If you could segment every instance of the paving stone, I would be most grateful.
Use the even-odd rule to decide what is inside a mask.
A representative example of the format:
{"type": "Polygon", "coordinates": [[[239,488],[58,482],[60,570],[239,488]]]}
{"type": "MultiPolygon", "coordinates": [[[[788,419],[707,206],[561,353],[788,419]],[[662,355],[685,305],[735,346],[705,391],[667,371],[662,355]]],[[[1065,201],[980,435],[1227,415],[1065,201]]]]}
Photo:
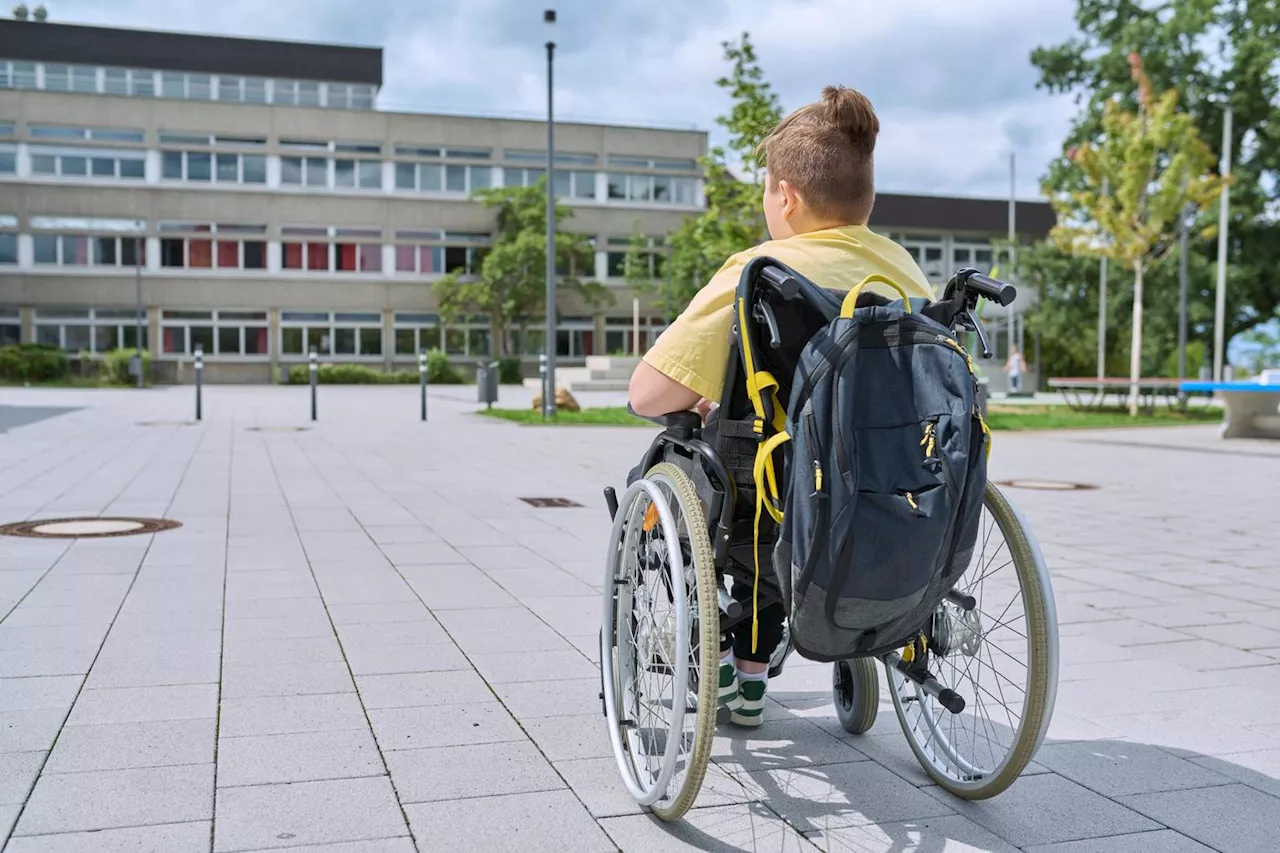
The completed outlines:
{"type": "Polygon", "coordinates": [[[62,732],[45,768],[46,773],[94,771],[213,763],[214,759],[215,731],[216,721],[213,717],[205,719],[152,721],[148,722],[67,726],[62,732]]]}
{"type": "Polygon", "coordinates": [[[338,633],[345,647],[387,646],[391,645],[448,643],[452,641],[441,626],[433,620],[419,620],[421,621],[342,625],[339,629],[338,633]]]}
{"type": "Polygon", "coordinates": [[[380,747],[383,751],[526,740],[525,736],[509,713],[497,702],[442,706],[370,710],[368,715],[380,747]]]}
{"type": "Polygon", "coordinates": [[[47,753],[43,751],[0,753],[0,806],[17,805],[24,803],[45,761],[47,753]]]}
{"type": "Polygon", "coordinates": [[[83,675],[88,672],[98,651],[97,645],[42,649],[30,649],[0,652],[0,678],[21,678],[37,676],[83,675]]]}
{"type": "Polygon", "coordinates": [[[832,853],[894,853],[910,851],[937,853],[1018,853],[1017,849],[966,818],[956,815],[950,815],[903,822],[890,822],[877,825],[833,828],[810,836],[810,840],[820,849],[832,853]]]}
{"type": "Polygon", "coordinates": [[[629,853],[663,853],[674,850],[695,850],[725,852],[743,850],[767,850],[782,853],[808,853],[818,848],[761,803],[716,806],[692,809],[679,823],[665,824],[643,815],[607,818],[600,821],[601,826],[614,842],[629,853]]]}
{"type": "Polygon", "coordinates": [[[396,566],[416,566],[450,564],[457,565],[467,562],[456,549],[441,541],[430,541],[428,542],[391,543],[380,545],[381,553],[396,566]]]}
{"type": "Polygon", "coordinates": [[[218,703],[218,689],[216,685],[187,685],[160,687],[139,687],[84,690],[77,699],[66,725],[83,725],[105,723],[145,722],[159,720],[199,719],[215,716],[218,703]]]}
{"type": "Polygon", "coordinates": [[[1134,795],[1119,798],[1119,802],[1189,837],[1223,853],[1242,853],[1272,849],[1280,832],[1280,799],[1244,785],[1226,785],[1217,787],[1134,795]]]}
{"type": "Polygon", "coordinates": [[[469,566],[431,566],[429,571],[420,571],[422,567],[403,569],[404,574],[410,585],[428,607],[439,615],[440,611],[453,609],[508,608],[517,604],[517,600],[496,583],[477,569],[469,566]]]}
{"type": "Polygon", "coordinates": [[[1165,829],[1148,832],[1122,835],[1045,845],[1038,845],[1026,848],[1026,853],[1154,853],[1212,853],[1212,849],[1172,830],[1165,829]]]}
{"type": "Polygon", "coordinates": [[[0,806],[0,838],[8,837],[18,818],[22,806],[16,805],[9,806],[0,806]]]}
{"type": "Polygon", "coordinates": [[[11,627],[7,624],[0,624],[0,652],[17,652],[31,650],[85,647],[96,648],[101,645],[105,632],[100,625],[48,626],[39,625],[11,627]]]}
{"type": "Polygon", "coordinates": [[[224,699],[230,699],[269,696],[283,696],[351,692],[355,689],[347,665],[339,660],[326,662],[253,665],[224,665],[222,679],[222,695],[224,699]]]}
{"type": "Polygon", "coordinates": [[[558,680],[553,683],[525,682],[508,682],[495,684],[493,689],[501,700],[511,711],[517,719],[524,720],[555,716],[575,716],[602,708],[602,701],[599,697],[601,682],[599,676],[592,678],[558,680]]]}
{"type": "Polygon", "coordinates": [[[433,622],[434,620],[429,610],[421,602],[407,602],[405,603],[377,604],[336,604],[328,607],[328,613],[334,625],[339,626],[339,633],[343,625],[361,625],[420,621],[433,622]]]}
{"type": "Polygon", "coordinates": [[[1028,846],[1154,830],[1162,827],[1133,810],[1055,774],[1042,774],[1019,779],[999,796],[980,802],[963,801],[937,788],[924,789],[943,803],[1004,839],[1018,846],[1028,846]]]}
{"type": "Polygon", "coordinates": [[[866,760],[864,756],[852,743],[835,738],[807,720],[774,721],[755,730],[725,725],[717,731],[712,751],[712,760],[730,773],[803,766],[837,764],[866,760]]]}
{"type": "Polygon", "coordinates": [[[1276,797],[1280,797],[1280,748],[1260,751],[1227,754],[1215,757],[1189,757],[1190,761],[1213,772],[1245,784],[1276,797]]]}
{"type": "Polygon", "coordinates": [[[471,669],[471,665],[454,643],[445,643],[346,647],[345,651],[350,670],[356,676],[383,674],[393,674],[471,669]]]}
{"type": "Polygon", "coordinates": [[[225,633],[228,640],[281,639],[334,636],[334,630],[327,616],[323,612],[308,616],[294,616],[275,618],[228,618],[226,622],[225,633]]]}
{"type": "Polygon", "coordinates": [[[357,729],[366,729],[368,724],[358,696],[353,692],[344,693],[224,699],[220,710],[219,733],[221,738],[357,729]]]}
{"type": "Polygon", "coordinates": [[[42,708],[0,712],[0,754],[9,753],[23,753],[35,751],[46,751],[50,749],[66,717],[66,709],[42,708]]]}
{"type": "Polygon", "coordinates": [[[136,853],[140,851],[153,851],[167,853],[208,853],[211,830],[210,820],[191,822],[44,835],[13,837],[5,849],[7,853],[136,853]]]}
{"type": "Polygon", "coordinates": [[[218,757],[218,785],[223,787],[337,779],[382,775],[386,772],[372,736],[367,729],[220,738],[218,757]]]}
{"type": "MultiPolygon", "coordinates": [[[[628,792],[622,780],[615,757],[607,757],[554,761],[554,767],[592,814],[597,818],[645,813],[628,792]]],[[[709,764],[696,803],[697,808],[752,802],[757,794],[715,764],[709,764]]]]}
{"type": "Polygon", "coordinates": [[[147,657],[117,657],[96,662],[85,683],[86,688],[114,688],[164,686],[190,684],[217,684],[222,663],[218,654],[200,654],[147,657]]]}
{"type": "Polygon", "coordinates": [[[405,810],[420,848],[435,851],[484,851],[520,853],[532,850],[570,850],[588,853],[595,851],[616,851],[617,847],[605,834],[575,797],[569,791],[550,791],[407,805],[405,810]]]}
{"type": "Polygon", "coordinates": [[[83,679],[78,676],[48,676],[39,677],[0,679],[0,714],[10,711],[56,708],[69,709],[80,689],[83,679]]]}
{"type": "Polygon", "coordinates": [[[365,531],[374,542],[380,545],[385,545],[419,543],[432,543],[441,541],[439,536],[425,526],[419,525],[412,525],[392,526],[379,525],[375,526],[365,526],[365,531]]]}
{"type": "MultiPolygon", "coordinates": [[[[479,675],[470,669],[449,671],[356,676],[356,683],[363,705],[370,710],[394,708],[462,704],[493,701],[494,693],[479,675]]],[[[513,707],[512,712],[520,719],[524,716],[513,707]]]]}
{"type": "MultiPolygon", "coordinates": [[[[416,853],[416,849],[410,836],[406,835],[398,837],[384,838],[369,841],[341,842],[330,844],[291,846],[285,848],[290,853],[416,853]]],[[[258,853],[258,851],[251,851],[248,853],[258,853]]],[[[268,848],[274,850],[280,848],[268,848]]]]}
{"type": "Polygon", "coordinates": [[[470,658],[477,670],[491,683],[530,682],[545,683],[566,680],[599,679],[598,669],[577,650],[540,652],[533,655],[525,651],[496,654],[476,654],[470,658]]]}
{"type": "Polygon", "coordinates": [[[15,835],[36,835],[212,819],[214,765],[202,765],[41,775],[15,830],[15,835]]]}
{"type": "Polygon", "coordinates": [[[218,655],[223,650],[222,630],[158,631],[132,631],[123,623],[117,623],[108,637],[98,658],[98,665],[118,659],[156,657],[168,657],[178,655],[218,655]]]}
{"type": "Polygon", "coordinates": [[[518,598],[541,595],[572,596],[588,596],[598,601],[599,593],[591,586],[548,563],[545,567],[534,569],[501,569],[487,570],[486,574],[507,591],[518,598]]]}
{"type": "Polygon", "coordinates": [[[305,663],[339,662],[344,660],[342,649],[334,636],[284,639],[228,641],[223,651],[223,664],[233,665],[305,663]]]}
{"type": "Polygon", "coordinates": [[[387,764],[401,803],[413,803],[564,789],[565,783],[532,743],[525,741],[393,751],[387,754],[387,764]]]}
{"type": "Polygon", "coordinates": [[[217,821],[214,838],[214,851],[243,851],[395,838],[406,835],[409,831],[387,776],[371,778],[229,788],[220,788],[217,793],[217,821]]]}
{"type": "Polygon", "coordinates": [[[314,596],[300,598],[255,600],[251,599],[225,602],[225,615],[228,620],[256,618],[274,619],[294,617],[307,618],[315,618],[324,617],[325,607],[321,599],[314,596]]]}
{"type": "Polygon", "coordinates": [[[594,713],[572,716],[546,717],[521,721],[523,728],[550,760],[554,762],[576,759],[601,757],[613,755],[612,749],[603,717],[598,710],[594,713]]]}
{"type": "Polygon", "coordinates": [[[1113,741],[1043,745],[1035,759],[1053,771],[1107,797],[1227,784],[1229,779],[1155,747],[1138,743],[1113,741]]]}

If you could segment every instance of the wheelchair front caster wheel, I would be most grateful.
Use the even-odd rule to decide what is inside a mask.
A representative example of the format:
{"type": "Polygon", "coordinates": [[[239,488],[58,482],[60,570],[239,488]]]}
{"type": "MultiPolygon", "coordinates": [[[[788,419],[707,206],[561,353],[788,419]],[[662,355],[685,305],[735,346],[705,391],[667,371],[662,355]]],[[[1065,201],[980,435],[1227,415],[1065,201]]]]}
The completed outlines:
{"type": "Polygon", "coordinates": [[[874,658],[857,658],[859,659],[838,661],[833,664],[833,699],[838,720],[844,729],[853,734],[862,734],[873,726],[877,717],[879,702],[879,685],[874,658]]]}

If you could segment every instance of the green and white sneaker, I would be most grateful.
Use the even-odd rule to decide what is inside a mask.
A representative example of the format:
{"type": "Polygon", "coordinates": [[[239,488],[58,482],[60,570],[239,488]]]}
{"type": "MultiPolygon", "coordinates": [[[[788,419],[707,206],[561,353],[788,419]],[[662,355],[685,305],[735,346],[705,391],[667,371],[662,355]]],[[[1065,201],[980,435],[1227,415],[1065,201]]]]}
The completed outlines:
{"type": "Polygon", "coordinates": [[[719,682],[718,705],[733,708],[737,706],[739,698],[739,684],[736,667],[732,661],[721,661],[719,668],[719,682]]]}
{"type": "Polygon", "coordinates": [[[767,680],[761,679],[740,679],[738,702],[735,708],[731,705],[730,721],[740,726],[755,727],[760,725],[763,721],[764,700],[767,687],[767,680]]]}

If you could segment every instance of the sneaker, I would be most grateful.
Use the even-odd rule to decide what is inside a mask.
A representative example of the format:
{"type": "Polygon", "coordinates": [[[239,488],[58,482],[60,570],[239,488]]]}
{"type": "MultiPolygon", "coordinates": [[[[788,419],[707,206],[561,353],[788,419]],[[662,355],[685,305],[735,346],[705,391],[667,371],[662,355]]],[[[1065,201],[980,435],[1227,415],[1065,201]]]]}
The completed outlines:
{"type": "Polygon", "coordinates": [[[719,667],[719,682],[718,705],[733,708],[737,707],[739,700],[739,682],[735,665],[731,662],[722,662],[719,667]]]}
{"type": "Polygon", "coordinates": [[[740,726],[755,727],[759,726],[763,721],[764,700],[767,687],[767,680],[741,680],[737,707],[731,707],[730,721],[740,726]]]}

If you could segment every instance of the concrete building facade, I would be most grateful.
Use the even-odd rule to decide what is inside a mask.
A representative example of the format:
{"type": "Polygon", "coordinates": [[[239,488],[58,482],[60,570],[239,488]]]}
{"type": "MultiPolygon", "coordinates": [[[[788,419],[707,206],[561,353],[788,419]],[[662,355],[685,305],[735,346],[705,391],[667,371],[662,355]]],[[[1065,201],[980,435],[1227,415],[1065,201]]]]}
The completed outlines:
{"type": "MultiPolygon", "coordinates": [[[[494,351],[485,319],[443,323],[431,284],[447,271],[472,274],[492,236],[493,214],[471,196],[479,188],[535,184],[544,171],[546,128],[540,121],[387,112],[375,109],[382,72],[382,50],[0,20],[0,262],[0,342],[38,342],[95,354],[137,345],[138,304],[142,309],[143,345],[153,353],[161,379],[178,379],[198,346],[203,349],[210,381],[268,382],[315,347],[323,359],[390,369],[412,365],[420,349],[437,347],[461,362],[486,357],[494,351]]],[[[620,270],[628,238],[636,226],[653,238],[659,266],[662,238],[703,208],[703,187],[697,161],[708,149],[706,132],[557,122],[554,190],[573,215],[562,227],[588,236],[594,244],[594,268],[582,273],[610,288],[613,304],[592,308],[566,292],[559,300],[557,353],[562,363],[633,348],[633,304],[620,270]]],[[[992,239],[1003,235],[1005,202],[885,195],[879,199],[873,226],[903,242],[937,281],[958,265],[990,266],[992,239]]],[[[532,370],[544,348],[541,318],[531,318],[529,331],[514,343],[532,370]]],[[[1043,233],[1052,221],[1046,206],[1026,202],[1019,207],[1020,232],[1043,233]]],[[[640,346],[647,346],[665,326],[659,311],[646,303],[640,317],[640,346]]]]}

